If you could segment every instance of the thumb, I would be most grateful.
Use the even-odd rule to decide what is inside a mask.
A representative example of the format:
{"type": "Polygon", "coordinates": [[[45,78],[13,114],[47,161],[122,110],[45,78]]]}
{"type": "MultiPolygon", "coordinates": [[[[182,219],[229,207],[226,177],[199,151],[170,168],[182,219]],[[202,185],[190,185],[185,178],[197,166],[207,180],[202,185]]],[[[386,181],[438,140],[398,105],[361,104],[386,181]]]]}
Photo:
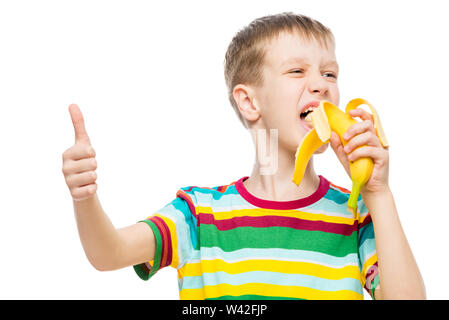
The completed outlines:
{"type": "Polygon", "coordinates": [[[84,119],[80,109],[79,108],[76,104],[72,104],[69,106],[69,110],[71,118],[75,132],[75,143],[78,143],[77,142],[90,144],[90,141],[85,128],[84,119]]]}
{"type": "Polygon", "coordinates": [[[332,131],[331,134],[330,143],[331,147],[334,151],[337,157],[342,164],[345,170],[350,177],[349,161],[346,152],[342,149],[344,148],[342,144],[339,136],[336,132],[332,131]]]}

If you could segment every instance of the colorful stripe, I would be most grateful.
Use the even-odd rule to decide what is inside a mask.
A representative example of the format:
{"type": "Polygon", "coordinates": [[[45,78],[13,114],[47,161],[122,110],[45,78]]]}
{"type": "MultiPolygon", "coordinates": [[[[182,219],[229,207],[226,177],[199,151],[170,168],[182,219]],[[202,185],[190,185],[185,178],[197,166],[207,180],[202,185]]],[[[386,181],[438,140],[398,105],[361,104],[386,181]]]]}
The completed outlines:
{"type": "Polygon", "coordinates": [[[200,251],[195,249],[188,264],[178,270],[184,270],[188,265],[198,263],[203,260],[213,260],[218,258],[229,263],[251,260],[260,260],[264,259],[282,261],[305,262],[313,263],[332,268],[342,268],[349,265],[359,266],[357,261],[358,257],[358,253],[351,253],[342,257],[338,257],[318,252],[303,250],[292,250],[280,248],[268,248],[264,249],[254,248],[246,248],[228,252],[224,251],[218,247],[201,247],[200,251]]]}
{"type": "Polygon", "coordinates": [[[189,208],[192,215],[197,219],[197,215],[194,203],[189,195],[185,192],[179,189],[176,195],[180,198],[187,202],[189,208]]]}
{"type": "MultiPolygon", "coordinates": [[[[337,291],[343,288],[359,287],[360,283],[360,280],[354,278],[346,277],[339,279],[329,279],[312,276],[305,274],[290,273],[278,272],[269,272],[256,270],[258,271],[247,272],[234,274],[230,274],[224,271],[220,271],[212,273],[202,273],[200,276],[184,278],[183,281],[183,290],[194,289],[201,289],[206,282],[209,286],[217,286],[224,282],[234,286],[241,285],[248,283],[263,283],[269,285],[301,286],[305,286],[312,289],[321,290],[325,287],[327,291],[337,291]]],[[[362,294],[361,286],[359,293],[362,294]]]]}
{"type": "Polygon", "coordinates": [[[219,247],[225,251],[232,251],[244,248],[271,248],[275,247],[296,250],[308,250],[332,255],[341,257],[351,253],[357,252],[357,235],[355,232],[349,236],[344,236],[318,231],[299,230],[281,227],[270,227],[269,232],[262,229],[250,227],[238,227],[240,228],[220,232],[220,236],[216,236],[219,230],[213,225],[202,224],[200,227],[201,247],[219,247]]]}
{"type": "Polygon", "coordinates": [[[158,249],[153,260],[134,267],[142,278],[149,278],[161,268],[171,266],[177,269],[180,299],[363,299],[363,289],[373,297],[375,288],[379,283],[379,278],[373,226],[370,214],[360,197],[358,203],[360,213],[358,219],[353,219],[346,206],[350,191],[334,184],[320,175],[320,185],[314,194],[302,199],[287,201],[273,201],[257,198],[247,191],[243,183],[247,176],[231,183],[210,188],[206,187],[191,186],[179,189],[176,194],[177,198],[146,220],[155,234],[158,249]]]}
{"type": "Polygon", "coordinates": [[[250,217],[246,216],[233,218],[224,220],[216,220],[212,214],[199,213],[199,218],[202,224],[210,224],[216,226],[218,230],[223,231],[230,230],[241,227],[253,227],[257,228],[278,227],[282,227],[291,228],[299,230],[320,231],[350,236],[357,228],[357,221],[354,221],[352,225],[350,226],[343,224],[332,223],[319,221],[313,221],[291,217],[270,216],[250,217]]]}
{"type": "Polygon", "coordinates": [[[232,285],[223,283],[215,286],[204,285],[202,289],[189,289],[181,290],[180,297],[183,300],[198,300],[214,298],[227,295],[231,296],[254,295],[261,295],[276,296],[284,298],[293,298],[319,300],[336,300],[359,299],[363,299],[363,294],[349,290],[342,290],[334,291],[320,290],[299,286],[292,286],[278,285],[259,283],[249,283],[241,285],[232,285]]]}
{"type": "Polygon", "coordinates": [[[275,211],[258,208],[252,209],[238,209],[223,211],[217,211],[216,208],[197,206],[197,212],[205,214],[213,214],[215,220],[220,220],[231,219],[237,217],[263,217],[275,213],[279,217],[289,217],[312,221],[321,221],[331,223],[336,223],[350,225],[354,224],[354,218],[345,212],[344,215],[336,213],[328,215],[321,212],[323,211],[316,212],[310,209],[308,211],[292,210],[285,210],[275,211]]]}
{"type": "Polygon", "coordinates": [[[330,186],[346,194],[350,194],[351,192],[351,191],[347,189],[336,185],[330,182],[329,181],[330,186]]]}
{"type": "Polygon", "coordinates": [[[147,219],[139,222],[145,222],[151,229],[155,237],[156,241],[156,247],[154,259],[145,263],[140,264],[133,267],[138,276],[143,280],[147,280],[159,270],[161,253],[162,251],[162,239],[159,230],[153,221],[147,219]]]}
{"type": "Polygon", "coordinates": [[[255,259],[231,263],[226,262],[220,259],[213,260],[203,260],[198,263],[191,263],[185,267],[182,273],[182,277],[197,277],[204,273],[213,273],[216,269],[229,275],[234,275],[259,271],[263,271],[271,273],[297,274],[300,269],[302,275],[306,275],[329,280],[340,280],[346,278],[352,278],[360,281],[360,272],[358,266],[349,265],[339,268],[335,268],[309,262],[282,261],[263,259],[257,260],[255,259]]]}
{"type": "Polygon", "coordinates": [[[170,250],[167,249],[167,257],[166,264],[171,266],[177,268],[179,263],[179,258],[178,253],[181,251],[177,249],[178,244],[175,224],[168,218],[163,216],[160,214],[155,214],[153,218],[160,218],[164,226],[167,233],[167,238],[168,242],[167,246],[170,246],[170,250]]]}
{"type": "Polygon", "coordinates": [[[228,295],[226,296],[222,296],[211,298],[205,298],[205,300],[304,300],[306,299],[296,298],[281,297],[269,296],[258,295],[250,294],[246,294],[248,295],[232,296],[228,295]]]}
{"type": "Polygon", "coordinates": [[[158,216],[153,216],[155,217],[150,218],[156,225],[158,228],[160,232],[162,240],[162,256],[160,266],[162,268],[171,264],[172,258],[172,252],[171,235],[168,227],[164,221],[163,219],[158,216]]]}
{"type": "Polygon", "coordinates": [[[255,206],[269,209],[280,210],[285,210],[297,208],[304,207],[308,206],[316,202],[322,198],[327,192],[329,188],[329,181],[323,177],[319,175],[320,181],[319,187],[316,192],[307,197],[301,199],[289,201],[274,201],[257,198],[247,191],[243,183],[248,177],[245,177],[239,180],[235,183],[235,187],[240,196],[244,198],[247,202],[255,206]]]}
{"type": "Polygon", "coordinates": [[[363,216],[360,216],[359,221],[359,227],[357,228],[361,229],[367,225],[371,224],[372,222],[371,216],[369,213],[363,216]]]}

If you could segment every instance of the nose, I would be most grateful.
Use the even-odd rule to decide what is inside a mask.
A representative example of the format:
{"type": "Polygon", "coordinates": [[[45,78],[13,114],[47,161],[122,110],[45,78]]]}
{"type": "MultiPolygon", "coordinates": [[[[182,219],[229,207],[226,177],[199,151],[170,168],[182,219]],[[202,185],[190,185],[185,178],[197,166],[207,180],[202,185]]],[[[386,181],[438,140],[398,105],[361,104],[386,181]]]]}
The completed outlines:
{"type": "Polygon", "coordinates": [[[324,95],[327,93],[329,87],[327,82],[321,75],[319,76],[315,76],[311,78],[308,85],[308,89],[311,94],[315,94],[324,95]]]}

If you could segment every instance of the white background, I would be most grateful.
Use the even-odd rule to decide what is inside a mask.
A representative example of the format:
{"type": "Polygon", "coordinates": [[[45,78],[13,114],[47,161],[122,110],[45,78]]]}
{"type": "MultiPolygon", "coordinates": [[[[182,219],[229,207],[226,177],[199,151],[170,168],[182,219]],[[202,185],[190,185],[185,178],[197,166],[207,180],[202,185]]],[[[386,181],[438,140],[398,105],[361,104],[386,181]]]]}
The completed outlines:
{"type": "MultiPolygon", "coordinates": [[[[78,235],[70,196],[61,171],[62,152],[74,143],[74,134],[68,111],[69,103],[77,103],[84,113],[87,130],[97,154],[99,195],[103,207],[116,227],[124,227],[146,217],[173,199],[178,188],[190,185],[210,187],[228,183],[251,173],[254,157],[250,134],[239,122],[227,99],[223,70],[224,53],[234,34],[257,17],[288,11],[304,14],[318,20],[331,29],[336,37],[336,51],[341,70],[339,82],[341,94],[340,107],[356,96],[366,98],[378,109],[390,144],[390,182],[404,229],[425,281],[428,299],[448,299],[447,254],[448,194],[446,186],[447,168],[449,52],[447,38],[449,27],[447,1],[228,1],[1,1],[0,10],[0,298],[49,299],[179,299],[175,268],[165,268],[147,282],[140,280],[131,267],[111,272],[97,272],[86,259],[78,235]]],[[[350,188],[350,180],[329,147],[327,153],[315,157],[315,170],[337,185],[350,188]]]]}

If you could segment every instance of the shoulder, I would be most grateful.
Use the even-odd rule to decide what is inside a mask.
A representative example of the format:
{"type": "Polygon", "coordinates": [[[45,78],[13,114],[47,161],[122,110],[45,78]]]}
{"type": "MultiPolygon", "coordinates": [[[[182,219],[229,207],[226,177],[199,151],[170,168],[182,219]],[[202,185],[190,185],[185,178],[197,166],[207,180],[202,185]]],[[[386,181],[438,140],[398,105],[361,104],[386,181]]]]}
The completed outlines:
{"type": "Polygon", "coordinates": [[[177,197],[182,199],[195,206],[201,205],[202,203],[209,202],[212,200],[217,200],[227,195],[233,194],[237,194],[235,186],[237,180],[229,183],[216,185],[209,187],[193,185],[179,188],[176,194],[177,197]]]}
{"type": "Polygon", "coordinates": [[[216,199],[221,197],[227,194],[236,193],[235,188],[235,181],[226,184],[222,184],[210,187],[202,187],[194,185],[180,188],[178,190],[176,193],[177,196],[181,198],[191,200],[195,200],[199,198],[212,198],[216,199]]]}
{"type": "MultiPolygon", "coordinates": [[[[346,207],[351,191],[348,189],[336,184],[329,181],[329,190],[327,194],[326,193],[326,198],[331,200],[346,207]]],[[[361,195],[359,195],[358,200],[358,207],[359,215],[358,217],[359,223],[365,222],[365,223],[369,221],[369,217],[369,213],[368,209],[362,199],[361,195]]]]}
{"type": "Polygon", "coordinates": [[[328,180],[329,182],[329,187],[328,191],[325,196],[328,199],[338,203],[338,204],[347,203],[351,191],[347,189],[328,180]]]}

